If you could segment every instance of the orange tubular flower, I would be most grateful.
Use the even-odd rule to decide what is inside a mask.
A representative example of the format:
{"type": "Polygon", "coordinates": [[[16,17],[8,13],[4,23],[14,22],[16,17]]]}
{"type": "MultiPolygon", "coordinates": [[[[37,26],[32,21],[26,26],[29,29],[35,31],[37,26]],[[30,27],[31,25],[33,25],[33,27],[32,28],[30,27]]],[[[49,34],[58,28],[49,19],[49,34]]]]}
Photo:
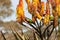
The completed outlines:
{"type": "Polygon", "coordinates": [[[39,2],[39,0],[32,0],[33,7],[36,9],[39,2]]]}
{"type": "Polygon", "coordinates": [[[41,2],[41,10],[40,15],[43,16],[44,12],[44,2],[41,2]]]}
{"type": "Polygon", "coordinates": [[[60,15],[60,7],[59,0],[55,0],[56,4],[56,10],[58,14],[59,17],[60,15]]]}
{"type": "Polygon", "coordinates": [[[58,5],[59,4],[59,0],[55,0],[56,5],[58,5]]]}
{"type": "Polygon", "coordinates": [[[53,22],[53,26],[56,27],[58,26],[58,17],[56,8],[57,4],[56,6],[56,0],[53,0],[53,1],[52,5],[53,3],[52,7],[52,11],[54,18],[53,22]],[[55,5],[54,6],[54,4],[55,4],[55,5]]]}
{"type": "Polygon", "coordinates": [[[40,20],[42,19],[42,17],[37,10],[39,10],[41,9],[38,9],[38,5],[39,3],[40,5],[39,0],[32,0],[33,7],[34,9],[34,13],[35,11],[34,15],[40,20]]]}
{"type": "Polygon", "coordinates": [[[50,11],[49,4],[50,3],[46,2],[46,13],[44,19],[44,23],[46,26],[49,22],[50,11]]]}
{"type": "Polygon", "coordinates": [[[46,4],[46,14],[49,15],[50,14],[50,10],[48,2],[46,4]]]}
{"type": "Polygon", "coordinates": [[[30,0],[26,0],[26,3],[29,4],[30,4],[30,0]]]}
{"type": "Polygon", "coordinates": [[[28,10],[30,13],[31,15],[32,13],[32,2],[29,1],[31,0],[26,0],[27,6],[28,6],[28,10]]]}
{"type": "Polygon", "coordinates": [[[41,8],[41,3],[39,2],[37,8],[37,10],[40,14],[41,8]]]}
{"type": "Polygon", "coordinates": [[[49,15],[46,14],[44,18],[44,23],[46,26],[49,22],[49,15]]]}
{"type": "Polygon", "coordinates": [[[60,5],[59,3],[58,12],[58,16],[60,16],[60,5]]]}
{"type": "Polygon", "coordinates": [[[23,19],[24,21],[24,15],[23,4],[23,0],[19,0],[19,4],[17,6],[16,10],[17,14],[16,12],[17,20],[17,22],[22,22],[23,19]]]}
{"type": "Polygon", "coordinates": [[[33,17],[33,11],[34,13],[33,9],[32,2],[29,1],[31,0],[26,0],[26,2],[28,7],[28,11],[31,15],[32,13],[32,21],[35,22],[35,14],[33,17]]]}
{"type": "Polygon", "coordinates": [[[34,19],[38,18],[41,22],[42,18],[42,17],[37,11],[36,14],[35,13],[32,17],[32,21],[35,22],[36,20],[34,19]]]}
{"type": "Polygon", "coordinates": [[[42,16],[37,12],[36,11],[36,16],[40,21],[42,18],[42,16]]]}

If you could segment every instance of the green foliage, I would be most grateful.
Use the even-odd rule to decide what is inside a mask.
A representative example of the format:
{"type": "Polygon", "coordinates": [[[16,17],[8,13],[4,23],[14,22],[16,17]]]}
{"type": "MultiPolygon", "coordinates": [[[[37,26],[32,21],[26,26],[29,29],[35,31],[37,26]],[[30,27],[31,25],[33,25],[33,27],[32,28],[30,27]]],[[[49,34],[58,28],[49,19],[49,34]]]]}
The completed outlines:
{"type": "Polygon", "coordinates": [[[31,19],[27,18],[26,19],[29,23],[33,23],[33,21],[31,19]]]}
{"type": "Polygon", "coordinates": [[[52,21],[54,20],[54,16],[51,16],[49,17],[51,22],[52,21]]]}

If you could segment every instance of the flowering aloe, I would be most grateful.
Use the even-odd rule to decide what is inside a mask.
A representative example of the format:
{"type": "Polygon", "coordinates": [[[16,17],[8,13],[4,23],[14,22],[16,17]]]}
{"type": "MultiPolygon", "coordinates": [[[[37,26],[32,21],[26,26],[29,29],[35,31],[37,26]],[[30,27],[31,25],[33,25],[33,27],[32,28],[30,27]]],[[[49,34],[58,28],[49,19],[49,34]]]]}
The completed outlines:
{"type": "Polygon", "coordinates": [[[57,6],[57,2],[58,1],[54,0],[52,4],[52,6],[53,12],[52,10],[54,18],[53,24],[55,28],[56,27],[58,26],[58,17],[56,8],[57,6]]]}
{"type": "MultiPolygon", "coordinates": [[[[32,0],[32,3],[31,0],[25,0],[26,4],[27,2],[28,11],[32,16],[32,20],[24,16],[23,4],[23,0],[20,0],[18,6],[17,7],[17,11],[16,9],[17,13],[17,21],[21,23],[24,22],[26,23],[36,31],[36,33],[41,39],[42,40],[45,38],[46,40],[45,36],[49,37],[46,39],[48,40],[51,35],[52,31],[53,33],[54,28],[58,26],[58,15],[60,15],[60,10],[59,6],[60,8],[59,0],[47,0],[46,5],[46,11],[44,7],[45,6],[43,1],[42,3],[41,0],[32,0]],[[51,27],[52,24],[53,26],[53,27],[51,31],[49,29],[48,31],[49,27],[51,27]],[[52,11],[50,11],[50,3],[52,7],[52,11]],[[42,30],[43,26],[45,29],[42,30]],[[49,13],[52,12],[52,14],[49,13]],[[49,33],[46,32],[48,32],[49,30],[49,33]],[[46,33],[47,35],[44,34],[46,33]],[[46,25],[46,29],[45,27],[46,25]],[[52,15],[52,16],[51,17],[51,15],[52,15]],[[37,19],[38,19],[38,20],[37,21],[37,19]],[[54,22],[51,22],[52,21],[54,22]],[[44,31],[43,32],[43,30],[44,30],[44,31]]],[[[24,26],[26,26],[25,24],[24,26]]]]}
{"type": "Polygon", "coordinates": [[[49,2],[47,0],[46,5],[46,11],[44,19],[44,23],[46,26],[49,22],[50,11],[49,2]]]}
{"type": "Polygon", "coordinates": [[[58,14],[59,17],[60,15],[60,4],[59,0],[55,0],[56,4],[56,10],[58,14]]]}
{"type": "Polygon", "coordinates": [[[16,12],[17,18],[17,20],[18,22],[22,22],[24,19],[24,15],[23,4],[23,0],[19,0],[19,4],[17,6],[16,10],[17,14],[16,12]]]}
{"type": "Polygon", "coordinates": [[[41,7],[40,11],[41,9],[40,15],[43,16],[44,14],[44,2],[41,2],[41,7]]]}

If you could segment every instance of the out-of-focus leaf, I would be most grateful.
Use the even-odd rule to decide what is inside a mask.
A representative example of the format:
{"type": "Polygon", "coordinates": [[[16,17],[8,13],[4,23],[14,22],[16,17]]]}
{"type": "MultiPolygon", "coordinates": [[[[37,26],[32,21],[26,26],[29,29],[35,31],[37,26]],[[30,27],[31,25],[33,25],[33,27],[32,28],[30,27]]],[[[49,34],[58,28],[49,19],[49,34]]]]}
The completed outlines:
{"type": "Polygon", "coordinates": [[[27,18],[26,19],[29,23],[33,23],[33,21],[31,19],[27,18]]]}
{"type": "Polygon", "coordinates": [[[50,16],[50,20],[53,21],[54,19],[54,17],[52,16],[50,16]]]}

